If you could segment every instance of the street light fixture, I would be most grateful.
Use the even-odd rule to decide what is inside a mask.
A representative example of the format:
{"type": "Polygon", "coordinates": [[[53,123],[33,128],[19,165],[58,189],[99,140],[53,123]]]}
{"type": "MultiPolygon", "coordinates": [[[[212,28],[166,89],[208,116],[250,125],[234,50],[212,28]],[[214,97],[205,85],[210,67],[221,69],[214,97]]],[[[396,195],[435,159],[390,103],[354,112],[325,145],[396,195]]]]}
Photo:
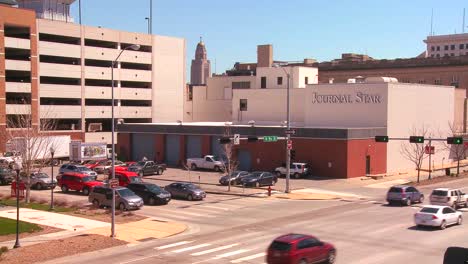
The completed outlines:
{"type": "Polygon", "coordinates": [[[50,209],[51,211],[54,210],[54,195],[53,197],[55,185],[54,182],[54,157],[55,149],[54,147],[50,147],[51,161],[51,197],[50,209]]]}
{"type": "MultiPolygon", "coordinates": [[[[281,68],[283,70],[287,77],[287,118],[286,123],[288,132],[290,129],[290,72],[286,71],[287,70],[283,67],[280,66],[287,66],[287,64],[281,65],[283,64],[273,64],[273,67],[277,68],[281,68]]],[[[289,193],[290,191],[290,171],[291,151],[286,144],[286,182],[285,193],[289,193]]],[[[289,132],[286,136],[287,141],[286,142],[287,145],[290,141],[290,135],[289,132]]]]}
{"type": "Polygon", "coordinates": [[[17,156],[16,158],[15,156],[14,167],[14,168],[16,172],[16,186],[17,210],[16,229],[16,239],[15,243],[14,248],[18,248],[20,247],[19,236],[19,202],[20,196],[19,192],[20,188],[20,173],[22,169],[22,163],[21,158],[17,156]]]}
{"type": "MultiPolygon", "coordinates": [[[[115,124],[114,109],[115,105],[114,94],[114,68],[120,57],[125,50],[131,49],[136,51],[140,49],[140,45],[136,44],[128,46],[121,50],[119,54],[113,62],[112,60],[111,69],[111,88],[112,86],[111,95],[111,100],[112,104],[111,113],[111,118],[112,124],[111,128],[112,133],[111,137],[112,151],[112,158],[111,156],[112,164],[111,163],[112,168],[111,171],[112,175],[111,179],[115,179],[115,124]]],[[[111,215],[112,213],[111,220],[111,237],[115,237],[115,191],[116,190],[112,189],[112,202],[111,206],[112,210],[111,215]]]]}

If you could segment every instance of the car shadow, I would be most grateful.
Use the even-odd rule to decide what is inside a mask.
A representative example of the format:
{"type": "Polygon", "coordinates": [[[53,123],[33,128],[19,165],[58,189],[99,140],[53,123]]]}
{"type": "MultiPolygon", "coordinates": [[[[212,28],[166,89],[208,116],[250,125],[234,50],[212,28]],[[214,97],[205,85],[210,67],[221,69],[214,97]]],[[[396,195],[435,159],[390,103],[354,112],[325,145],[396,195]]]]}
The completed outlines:
{"type": "Polygon", "coordinates": [[[406,229],[415,231],[430,232],[439,231],[441,230],[436,227],[428,226],[423,226],[419,227],[415,225],[415,226],[408,227],[408,228],[406,229]]]}

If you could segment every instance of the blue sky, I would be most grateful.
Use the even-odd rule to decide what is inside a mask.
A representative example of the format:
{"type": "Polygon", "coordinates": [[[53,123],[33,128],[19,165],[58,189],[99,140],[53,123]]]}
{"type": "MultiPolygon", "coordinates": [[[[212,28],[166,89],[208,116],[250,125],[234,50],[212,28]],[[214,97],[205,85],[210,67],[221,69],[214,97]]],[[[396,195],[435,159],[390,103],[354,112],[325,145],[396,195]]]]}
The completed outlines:
{"type": "MultiPolygon", "coordinates": [[[[400,58],[418,56],[425,48],[423,40],[430,32],[431,9],[434,9],[434,34],[445,34],[460,33],[462,29],[463,7],[467,8],[467,22],[468,20],[468,2],[459,0],[450,1],[450,6],[443,1],[403,0],[384,1],[366,0],[289,0],[285,1],[259,0],[238,0],[234,1],[212,0],[153,0],[153,33],[163,35],[185,38],[187,46],[187,65],[189,69],[199,37],[203,37],[214,72],[216,59],[216,72],[220,73],[232,67],[235,62],[256,62],[256,45],[261,44],[274,44],[274,59],[294,61],[306,58],[314,58],[320,61],[335,59],[345,52],[364,53],[375,58],[400,58]]],[[[149,0],[82,0],[82,20],[83,24],[129,31],[147,32],[147,24],[145,17],[149,16],[149,0]]],[[[73,15],[78,23],[78,0],[72,7],[73,15]]]]}

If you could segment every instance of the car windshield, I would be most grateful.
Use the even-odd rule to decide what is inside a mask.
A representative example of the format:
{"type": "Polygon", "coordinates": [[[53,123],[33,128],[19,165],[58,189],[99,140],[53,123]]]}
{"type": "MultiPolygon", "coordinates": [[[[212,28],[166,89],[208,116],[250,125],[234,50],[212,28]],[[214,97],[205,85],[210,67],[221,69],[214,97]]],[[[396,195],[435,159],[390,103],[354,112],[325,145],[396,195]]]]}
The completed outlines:
{"type": "Polygon", "coordinates": [[[439,196],[447,196],[447,191],[443,190],[433,190],[432,195],[439,196]]]}
{"type": "Polygon", "coordinates": [[[286,251],[286,252],[290,250],[291,248],[291,244],[284,242],[275,241],[270,245],[270,249],[272,250],[281,251],[286,251]]]}
{"type": "Polygon", "coordinates": [[[85,164],[92,165],[96,164],[99,162],[97,161],[90,161],[85,164]]]}
{"type": "Polygon", "coordinates": [[[198,187],[192,184],[187,184],[183,186],[186,187],[188,189],[194,190],[199,189],[198,187]]]}
{"type": "Polygon", "coordinates": [[[389,192],[394,193],[401,193],[402,191],[402,189],[398,187],[394,187],[390,188],[389,192]]]}
{"type": "Polygon", "coordinates": [[[139,177],[135,176],[133,177],[129,177],[131,183],[141,183],[142,181],[143,180],[139,177]]]}
{"type": "Polygon", "coordinates": [[[221,160],[218,156],[214,156],[211,158],[215,161],[221,161],[221,160]]]}
{"type": "Polygon", "coordinates": [[[4,157],[10,157],[14,156],[14,153],[12,152],[6,152],[4,155],[4,157]]]}
{"type": "Polygon", "coordinates": [[[135,192],[133,192],[129,189],[126,188],[124,189],[117,190],[118,194],[122,197],[127,197],[136,195],[133,193],[135,192]]]}
{"type": "Polygon", "coordinates": [[[429,207],[425,207],[423,208],[422,208],[420,212],[425,213],[429,213],[436,214],[438,212],[439,208],[429,207]]]}
{"type": "Polygon", "coordinates": [[[261,176],[263,172],[252,172],[250,175],[250,176],[255,177],[260,177],[261,176]]]}
{"type": "Polygon", "coordinates": [[[146,184],[146,188],[150,191],[158,194],[161,193],[162,190],[161,189],[159,186],[151,184],[147,185],[146,184]]]}
{"type": "Polygon", "coordinates": [[[87,182],[96,181],[96,178],[98,177],[94,176],[87,176],[82,178],[83,180],[83,182],[87,182]]]}
{"type": "Polygon", "coordinates": [[[147,163],[143,161],[139,161],[141,162],[137,162],[136,165],[141,166],[143,166],[147,163]]]}
{"type": "Polygon", "coordinates": [[[77,167],[77,170],[80,171],[90,171],[90,169],[86,167],[77,167]]]}
{"type": "Polygon", "coordinates": [[[47,174],[43,173],[39,173],[35,174],[35,177],[38,178],[49,178],[49,176],[47,174]]]}

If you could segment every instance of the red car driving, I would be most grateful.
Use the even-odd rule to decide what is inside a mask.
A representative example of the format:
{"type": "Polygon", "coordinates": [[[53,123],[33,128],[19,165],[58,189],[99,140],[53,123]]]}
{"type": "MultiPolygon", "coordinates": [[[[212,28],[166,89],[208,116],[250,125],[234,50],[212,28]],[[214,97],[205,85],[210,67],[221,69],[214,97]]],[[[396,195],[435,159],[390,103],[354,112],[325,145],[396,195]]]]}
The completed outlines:
{"type": "Polygon", "coordinates": [[[336,249],[332,244],[321,241],[315,237],[309,235],[299,234],[288,234],[276,238],[270,245],[268,249],[266,259],[268,264],[297,264],[320,263],[334,263],[336,258],[336,249]]]}

